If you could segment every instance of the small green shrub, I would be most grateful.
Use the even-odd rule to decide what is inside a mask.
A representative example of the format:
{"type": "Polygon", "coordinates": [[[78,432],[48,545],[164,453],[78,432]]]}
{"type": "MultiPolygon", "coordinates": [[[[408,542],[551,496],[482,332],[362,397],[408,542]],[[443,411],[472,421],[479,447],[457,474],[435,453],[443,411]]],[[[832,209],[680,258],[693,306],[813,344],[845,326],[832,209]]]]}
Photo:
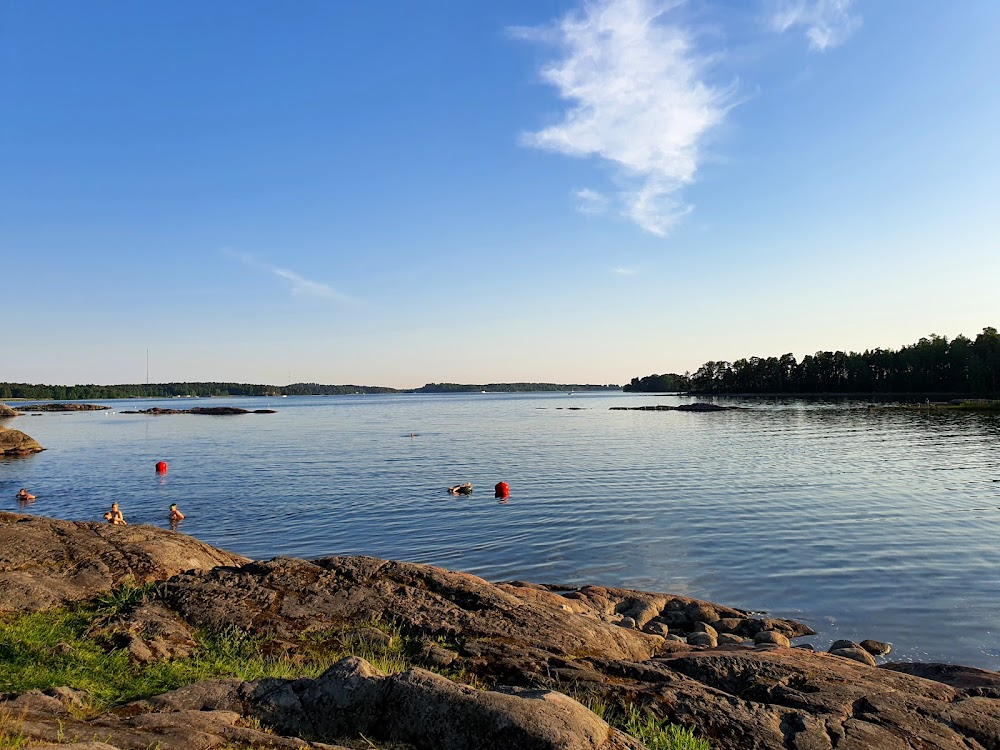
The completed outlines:
{"type": "Polygon", "coordinates": [[[627,708],[618,728],[643,742],[649,750],[710,750],[710,744],[705,740],[698,738],[688,729],[657,718],[633,705],[627,708]]]}
{"type": "Polygon", "coordinates": [[[634,705],[629,705],[623,708],[609,704],[604,696],[591,692],[573,694],[575,699],[613,727],[642,741],[649,750],[711,750],[709,743],[705,740],[695,737],[691,730],[658,718],[634,705]]]}

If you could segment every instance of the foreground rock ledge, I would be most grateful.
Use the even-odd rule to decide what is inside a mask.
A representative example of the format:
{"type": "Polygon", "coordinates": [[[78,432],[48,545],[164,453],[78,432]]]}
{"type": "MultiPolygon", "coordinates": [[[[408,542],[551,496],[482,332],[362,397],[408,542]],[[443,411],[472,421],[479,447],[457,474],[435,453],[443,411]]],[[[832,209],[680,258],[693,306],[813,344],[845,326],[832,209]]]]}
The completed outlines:
{"type": "Polygon", "coordinates": [[[5,697],[12,715],[23,715],[31,736],[52,742],[59,725],[81,738],[102,737],[110,747],[196,748],[249,739],[246,718],[274,729],[267,742],[277,747],[312,747],[359,735],[418,748],[588,749],[641,748],[561,693],[597,696],[609,704],[638,703],[656,715],[687,725],[718,749],[878,749],[1000,750],[1000,673],[945,665],[869,665],[837,656],[775,645],[699,647],[668,639],[674,633],[780,633],[794,638],[809,629],[792,621],[751,617],[741,610],[669,594],[590,586],[578,588],[513,582],[492,584],[476,577],[430,566],[360,557],[332,557],[310,562],[287,557],[253,563],[171,532],[150,527],[115,527],[0,514],[0,600],[8,610],[27,607],[24,591],[53,603],[83,598],[129,575],[165,579],[155,605],[180,628],[234,626],[268,635],[292,654],[303,638],[361,628],[375,620],[389,621],[423,644],[418,660],[473,677],[491,690],[473,689],[419,669],[387,677],[356,658],[340,663],[316,680],[210,681],[119,709],[85,723],[65,715],[66,691],[5,697]],[[79,578],[69,570],[89,558],[90,573],[79,578]],[[7,552],[24,538],[20,553],[7,552]]]}

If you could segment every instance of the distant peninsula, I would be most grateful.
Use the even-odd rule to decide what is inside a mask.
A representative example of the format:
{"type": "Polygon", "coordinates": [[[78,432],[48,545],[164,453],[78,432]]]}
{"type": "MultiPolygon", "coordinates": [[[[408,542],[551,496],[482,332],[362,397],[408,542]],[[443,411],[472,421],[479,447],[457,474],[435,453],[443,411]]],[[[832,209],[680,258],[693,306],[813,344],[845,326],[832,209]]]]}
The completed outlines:
{"type": "Polygon", "coordinates": [[[876,348],[861,352],[819,351],[798,361],[791,352],[780,356],[739,358],[734,361],[708,361],[693,373],[656,375],[633,378],[622,390],[633,392],[661,392],[682,391],[700,394],[755,395],[927,396],[1000,397],[1000,334],[995,327],[986,327],[973,340],[961,334],[952,339],[934,334],[897,350],[876,348]]]}
{"type": "Polygon", "coordinates": [[[419,393],[455,393],[484,392],[489,393],[551,391],[619,391],[620,385],[533,383],[526,382],[478,384],[432,383],[414,389],[398,389],[380,386],[350,385],[331,385],[312,383],[299,383],[282,386],[258,384],[215,382],[193,382],[146,384],[100,385],[91,384],[71,386],[0,382],[0,401],[71,400],[103,400],[133,398],[180,398],[242,396],[276,397],[298,395],[335,395],[419,393]]]}

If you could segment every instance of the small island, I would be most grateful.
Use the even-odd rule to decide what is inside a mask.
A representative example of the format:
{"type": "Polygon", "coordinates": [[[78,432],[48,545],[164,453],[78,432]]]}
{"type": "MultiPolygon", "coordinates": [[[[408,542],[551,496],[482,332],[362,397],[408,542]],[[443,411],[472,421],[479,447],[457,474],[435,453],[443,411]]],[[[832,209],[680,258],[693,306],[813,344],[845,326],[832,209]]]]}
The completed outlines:
{"type": "Polygon", "coordinates": [[[700,402],[677,405],[650,405],[631,407],[618,406],[616,407],[609,407],[609,410],[622,411],[672,411],[695,412],[712,412],[736,410],[743,410],[743,407],[733,406],[727,406],[710,403],[700,402]]]}
{"type": "Polygon", "coordinates": [[[60,403],[30,404],[32,405],[19,406],[19,411],[24,412],[70,412],[93,411],[108,410],[110,407],[103,405],[83,403],[60,403]]]}
{"type": "Polygon", "coordinates": [[[217,416],[239,415],[246,414],[267,414],[276,413],[276,410],[270,409],[265,409],[249,410],[237,407],[196,407],[189,409],[176,409],[156,407],[143,410],[121,411],[122,414],[166,415],[181,414],[191,414],[217,416]]]}

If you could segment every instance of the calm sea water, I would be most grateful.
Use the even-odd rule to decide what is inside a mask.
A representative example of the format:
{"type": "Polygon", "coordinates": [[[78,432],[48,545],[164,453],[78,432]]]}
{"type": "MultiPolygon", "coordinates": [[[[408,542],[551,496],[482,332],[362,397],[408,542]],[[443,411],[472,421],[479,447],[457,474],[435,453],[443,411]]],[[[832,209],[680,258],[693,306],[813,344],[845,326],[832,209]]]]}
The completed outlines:
{"type": "Polygon", "coordinates": [[[129,522],[166,526],[167,506],[175,501],[188,516],[178,530],[254,558],[364,554],[436,564],[497,580],[519,578],[541,582],[596,583],[679,593],[804,621],[819,631],[818,648],[837,638],[888,640],[894,644],[893,658],[955,662],[1000,670],[1000,420],[996,416],[869,411],[860,402],[742,401],[745,411],[710,413],[609,411],[609,406],[678,404],[680,397],[559,393],[365,396],[106,402],[114,411],[17,417],[3,424],[27,432],[49,449],[33,457],[0,460],[0,508],[62,518],[96,520],[117,499],[129,522]],[[208,404],[278,408],[277,414],[230,417],[125,415],[121,409],[208,404]],[[444,487],[468,480],[477,488],[469,499],[449,496],[444,487]],[[494,501],[491,486],[502,479],[511,485],[509,504],[494,501]],[[23,510],[13,497],[22,485],[39,496],[23,510]],[[166,477],[153,473],[158,460],[170,463],[166,477]]]}

